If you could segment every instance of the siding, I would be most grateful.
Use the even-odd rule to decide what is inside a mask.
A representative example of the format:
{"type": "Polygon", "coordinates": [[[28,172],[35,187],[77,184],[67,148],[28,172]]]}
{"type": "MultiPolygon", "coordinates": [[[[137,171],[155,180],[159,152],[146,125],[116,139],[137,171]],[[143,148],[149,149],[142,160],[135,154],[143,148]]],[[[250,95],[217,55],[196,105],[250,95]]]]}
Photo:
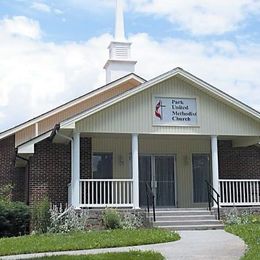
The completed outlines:
{"type": "Polygon", "coordinates": [[[18,146],[18,145],[23,143],[32,138],[35,137],[35,124],[32,125],[20,131],[15,134],[15,145],[18,146]]]}
{"type": "Polygon", "coordinates": [[[214,98],[186,82],[176,77],[174,77],[133,96],[108,108],[78,122],[76,125],[77,130],[81,132],[126,133],[141,133],[164,134],[204,135],[244,136],[259,136],[260,132],[260,123],[248,116],[228,106],[221,101],[214,98]],[[198,105],[199,127],[153,126],[152,119],[153,108],[152,105],[152,99],[153,95],[173,97],[198,97],[198,105]]]}
{"type": "MultiPolygon", "coordinates": [[[[177,199],[178,207],[193,207],[206,206],[193,203],[192,168],[192,153],[210,153],[210,139],[204,138],[179,137],[159,136],[139,136],[139,154],[168,155],[176,155],[176,177],[177,199]]],[[[131,135],[124,135],[126,136],[108,137],[92,137],[92,143],[93,153],[98,152],[113,152],[113,170],[114,178],[130,178],[131,174],[130,170],[131,166],[130,156],[131,156],[131,135]]]]}
{"type": "MultiPolygon", "coordinates": [[[[73,106],[51,116],[50,116],[43,120],[39,121],[38,126],[39,135],[51,130],[54,126],[62,121],[82,112],[90,108],[102,103],[106,100],[118,95],[131,89],[141,84],[134,79],[130,79],[130,80],[101,93],[94,96],[92,98],[88,98],[73,106]]],[[[35,136],[35,124],[34,124],[16,133],[15,142],[16,147],[21,144],[29,140],[35,136]]]]}

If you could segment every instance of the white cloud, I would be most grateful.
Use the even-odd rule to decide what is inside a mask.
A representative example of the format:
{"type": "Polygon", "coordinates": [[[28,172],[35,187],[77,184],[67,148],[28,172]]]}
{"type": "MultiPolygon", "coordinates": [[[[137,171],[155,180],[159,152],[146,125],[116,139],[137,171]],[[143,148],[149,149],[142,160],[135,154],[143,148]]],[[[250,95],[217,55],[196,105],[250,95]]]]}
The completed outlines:
{"type": "Polygon", "coordinates": [[[3,33],[10,34],[16,36],[20,36],[27,37],[33,39],[39,39],[41,36],[41,30],[38,21],[33,20],[23,16],[15,16],[11,18],[6,17],[2,20],[0,22],[0,31],[3,33]]]}
{"type": "Polygon", "coordinates": [[[51,7],[44,3],[38,2],[33,2],[31,6],[31,8],[36,10],[39,11],[49,13],[51,12],[51,7]]]}
{"type": "Polygon", "coordinates": [[[187,0],[183,1],[177,0],[128,0],[136,11],[143,13],[164,17],[174,24],[178,25],[183,30],[188,31],[195,35],[222,34],[234,30],[244,22],[248,15],[259,14],[260,12],[260,2],[255,0],[218,0],[214,1],[210,0],[187,0]]]}
{"type": "Polygon", "coordinates": [[[57,9],[53,9],[54,13],[57,15],[62,15],[64,12],[62,10],[55,8],[57,9]]]}
{"type": "MultiPolygon", "coordinates": [[[[24,37],[24,34],[13,34],[2,25],[6,18],[0,22],[0,103],[1,118],[0,127],[1,131],[26,120],[104,84],[105,80],[105,74],[102,68],[108,56],[107,46],[113,36],[107,34],[79,43],[75,42],[59,43],[45,42],[35,37],[24,37]]],[[[247,42],[236,44],[228,41],[206,42],[200,42],[169,38],[159,42],[151,38],[146,34],[137,34],[130,37],[133,44],[133,57],[138,60],[136,72],[145,78],[150,79],[175,67],[179,66],[257,109],[260,110],[260,80],[259,76],[260,66],[260,45],[247,42]]],[[[38,23],[31,20],[32,24],[38,23]]],[[[10,21],[17,18],[9,18],[10,21]]],[[[23,20],[28,20],[24,16],[23,20]]]]}

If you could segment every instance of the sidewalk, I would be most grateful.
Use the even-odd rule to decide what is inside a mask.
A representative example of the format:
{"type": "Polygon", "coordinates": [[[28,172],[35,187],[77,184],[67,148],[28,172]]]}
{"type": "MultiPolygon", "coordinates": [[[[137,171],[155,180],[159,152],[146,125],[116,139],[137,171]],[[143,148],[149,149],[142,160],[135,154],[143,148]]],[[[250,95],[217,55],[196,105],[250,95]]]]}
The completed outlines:
{"type": "Polygon", "coordinates": [[[239,259],[245,253],[246,246],[240,238],[221,230],[210,230],[206,231],[182,231],[178,233],[182,236],[180,241],[160,244],[127,247],[102,249],[84,250],[76,251],[56,252],[32,254],[9,256],[0,258],[4,260],[23,259],[35,258],[47,256],[60,255],[79,255],[94,254],[110,252],[124,252],[132,250],[150,250],[159,252],[167,258],[165,259],[174,260],[184,260],[188,259],[205,260],[213,259],[220,260],[224,259],[228,260],[239,259]]]}

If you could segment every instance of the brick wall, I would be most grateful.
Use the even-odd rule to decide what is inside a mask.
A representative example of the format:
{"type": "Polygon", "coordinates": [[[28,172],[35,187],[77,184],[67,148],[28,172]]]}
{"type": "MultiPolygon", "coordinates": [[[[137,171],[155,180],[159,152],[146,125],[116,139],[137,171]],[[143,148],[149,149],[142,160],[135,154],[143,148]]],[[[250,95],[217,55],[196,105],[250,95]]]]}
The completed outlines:
{"type": "Polygon", "coordinates": [[[81,178],[84,179],[88,179],[92,177],[92,165],[91,161],[92,157],[92,140],[91,138],[87,138],[83,137],[85,138],[81,138],[80,147],[80,160],[81,178]]]}
{"type": "Polygon", "coordinates": [[[47,139],[35,145],[35,151],[34,155],[30,158],[29,175],[29,192],[30,196],[29,200],[30,204],[36,201],[41,200],[44,196],[48,196],[53,203],[67,203],[67,186],[70,181],[71,158],[70,153],[70,145],[58,144],[54,144],[48,139],[47,139]]]}
{"type": "Polygon", "coordinates": [[[12,199],[16,201],[25,201],[25,172],[20,168],[15,169],[15,138],[13,135],[2,140],[0,140],[0,187],[2,187],[9,184],[13,185],[12,199]]]}
{"type": "Polygon", "coordinates": [[[220,178],[225,179],[235,178],[240,179],[244,178],[249,179],[260,179],[260,148],[255,146],[234,148],[232,146],[232,141],[219,141],[219,166],[220,178]]]}
{"type": "MultiPolygon", "coordinates": [[[[66,204],[68,196],[67,186],[71,180],[71,151],[70,144],[55,144],[47,139],[35,145],[35,152],[30,161],[29,179],[30,199],[30,204],[41,199],[45,196],[48,196],[53,203],[58,204],[66,204]]],[[[91,138],[81,138],[80,146],[81,154],[81,178],[89,178],[91,175],[91,138]]]]}

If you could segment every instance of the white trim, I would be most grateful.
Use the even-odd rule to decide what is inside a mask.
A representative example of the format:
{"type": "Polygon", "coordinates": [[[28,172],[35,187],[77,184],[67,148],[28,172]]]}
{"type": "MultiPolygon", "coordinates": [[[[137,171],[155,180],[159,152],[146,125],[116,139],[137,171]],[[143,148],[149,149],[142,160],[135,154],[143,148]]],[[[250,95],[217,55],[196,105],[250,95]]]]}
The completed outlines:
{"type": "Polygon", "coordinates": [[[133,204],[135,209],[138,209],[139,207],[139,150],[138,146],[139,146],[138,134],[132,134],[132,143],[131,141],[132,147],[132,169],[133,187],[133,204]]]}
{"type": "MultiPolygon", "coordinates": [[[[215,190],[219,193],[219,170],[218,153],[218,140],[217,136],[212,136],[211,139],[211,157],[212,175],[212,185],[215,190]]],[[[213,196],[214,196],[215,200],[217,200],[217,196],[215,192],[213,196]]],[[[214,200],[214,204],[215,208],[217,206],[215,201],[214,200]]]]}
{"type": "Polygon", "coordinates": [[[62,122],[61,125],[62,128],[67,127],[65,126],[73,122],[78,121],[82,119],[100,111],[136,94],[147,89],[152,86],[168,79],[171,77],[178,75],[182,76],[187,79],[191,81],[201,88],[201,89],[206,90],[225,101],[230,105],[234,106],[236,109],[246,113],[256,120],[260,120],[260,113],[228,95],[221,91],[206,83],[185,71],[179,68],[177,68],[164,74],[158,77],[144,83],[140,86],[126,92],[121,95],[116,97],[101,104],[89,110],[79,114],[62,122]]]}
{"type": "Polygon", "coordinates": [[[72,159],[71,163],[72,167],[71,179],[72,197],[72,206],[75,208],[79,208],[80,200],[80,134],[78,133],[73,133],[72,152],[72,159]]]}
{"type": "Polygon", "coordinates": [[[25,143],[18,146],[18,154],[29,153],[34,153],[34,144],[35,144],[51,136],[52,131],[49,131],[44,134],[37,137],[25,143]]]}
{"type": "Polygon", "coordinates": [[[83,101],[99,94],[112,88],[129,80],[134,79],[142,84],[143,82],[144,84],[145,80],[138,76],[132,73],[133,74],[127,75],[127,76],[117,80],[102,87],[96,90],[94,90],[80,97],[75,100],[71,101],[52,110],[22,124],[10,129],[0,133],[0,139],[2,139],[15,133],[23,129],[39,122],[51,116],[71,107],[83,101]]]}

